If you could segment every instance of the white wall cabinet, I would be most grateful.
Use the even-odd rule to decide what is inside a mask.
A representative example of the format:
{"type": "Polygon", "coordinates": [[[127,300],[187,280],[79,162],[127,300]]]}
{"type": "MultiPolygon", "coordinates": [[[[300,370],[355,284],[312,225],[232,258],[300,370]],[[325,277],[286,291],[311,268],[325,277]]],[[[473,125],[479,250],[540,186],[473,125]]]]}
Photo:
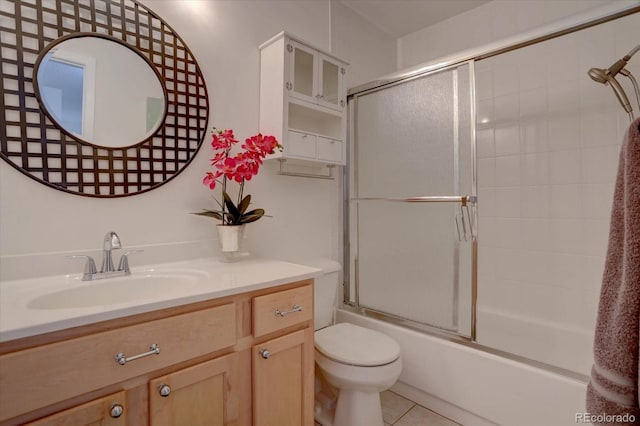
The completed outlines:
{"type": "Polygon", "coordinates": [[[346,89],[344,83],[347,63],[298,40],[283,31],[260,46],[261,56],[260,89],[260,129],[261,133],[275,136],[284,147],[284,151],[271,157],[308,165],[344,165],[346,157],[346,89]]]}
{"type": "Polygon", "coordinates": [[[345,64],[342,62],[294,40],[289,40],[286,47],[289,58],[289,79],[285,84],[290,96],[315,104],[340,111],[344,110],[345,102],[343,88],[343,77],[346,72],[345,64]]]}

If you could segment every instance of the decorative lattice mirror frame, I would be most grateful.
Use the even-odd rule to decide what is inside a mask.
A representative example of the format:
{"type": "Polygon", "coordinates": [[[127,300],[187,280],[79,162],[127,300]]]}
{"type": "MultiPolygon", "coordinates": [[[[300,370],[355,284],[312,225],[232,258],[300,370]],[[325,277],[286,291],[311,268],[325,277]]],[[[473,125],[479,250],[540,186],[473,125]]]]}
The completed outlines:
{"type": "Polygon", "coordinates": [[[0,65],[2,72],[0,83],[0,156],[12,166],[26,175],[53,188],[70,193],[94,197],[120,197],[138,194],[158,187],[178,175],[195,157],[207,132],[209,109],[207,90],[202,73],[192,53],[177,33],[156,14],[135,0],[1,0],[0,5],[0,65]],[[119,40],[147,58],[161,77],[167,100],[165,121],[153,135],[141,142],[118,148],[99,147],[79,140],[53,123],[40,107],[34,88],[34,68],[40,54],[50,42],[75,33],[93,33],[106,35],[119,40]]]}

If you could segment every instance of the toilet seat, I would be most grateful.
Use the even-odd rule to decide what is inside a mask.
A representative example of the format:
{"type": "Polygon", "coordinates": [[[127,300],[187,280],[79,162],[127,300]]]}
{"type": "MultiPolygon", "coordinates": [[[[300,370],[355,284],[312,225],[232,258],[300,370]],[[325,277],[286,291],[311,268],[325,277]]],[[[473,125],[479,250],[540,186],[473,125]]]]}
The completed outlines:
{"type": "Polygon", "coordinates": [[[315,332],[315,348],[325,356],[337,362],[350,365],[367,367],[385,365],[397,360],[400,355],[399,345],[391,338],[377,331],[347,323],[340,323],[315,332]]]}

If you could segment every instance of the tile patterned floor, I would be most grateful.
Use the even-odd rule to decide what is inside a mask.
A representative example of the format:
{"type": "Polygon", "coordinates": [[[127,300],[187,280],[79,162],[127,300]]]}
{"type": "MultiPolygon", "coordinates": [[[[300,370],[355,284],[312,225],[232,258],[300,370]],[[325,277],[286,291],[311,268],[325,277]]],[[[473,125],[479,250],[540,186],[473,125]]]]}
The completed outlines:
{"type": "Polygon", "coordinates": [[[459,424],[411,401],[391,391],[386,391],[381,393],[381,398],[383,417],[386,426],[460,426],[459,424]]]}
{"type": "MultiPolygon", "coordinates": [[[[381,393],[381,400],[384,424],[386,426],[462,426],[457,423],[411,401],[391,391],[386,391],[381,393]]],[[[321,426],[318,422],[314,426],[321,426]]]]}

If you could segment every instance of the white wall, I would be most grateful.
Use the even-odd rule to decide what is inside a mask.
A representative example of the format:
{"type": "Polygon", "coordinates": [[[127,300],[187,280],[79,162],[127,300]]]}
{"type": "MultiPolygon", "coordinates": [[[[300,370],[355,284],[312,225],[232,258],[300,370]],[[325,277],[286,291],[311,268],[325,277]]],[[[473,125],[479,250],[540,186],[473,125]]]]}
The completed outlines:
{"type": "Polygon", "coordinates": [[[382,30],[374,26],[352,10],[336,0],[331,0],[332,11],[331,16],[332,46],[333,51],[337,56],[346,58],[350,63],[349,72],[346,79],[346,87],[353,87],[363,84],[396,70],[397,40],[382,30]]]}
{"type": "Polygon", "coordinates": [[[631,3],[627,0],[563,0],[559,1],[537,0],[495,0],[481,6],[400,38],[398,42],[398,68],[402,69],[443,56],[512,36],[589,9],[612,3],[631,3]]]}
{"type": "MultiPolygon", "coordinates": [[[[7,279],[56,273],[76,273],[82,270],[81,262],[64,259],[63,254],[86,253],[99,257],[103,235],[110,230],[118,232],[125,248],[144,248],[145,252],[131,257],[132,266],[148,263],[217,254],[214,220],[188,214],[214,205],[210,192],[201,182],[212,155],[209,136],[191,165],[176,178],[158,189],[136,196],[113,199],[97,199],[68,194],[54,190],[24,176],[4,162],[0,162],[0,278],[7,279]]],[[[185,41],[199,62],[207,84],[211,106],[209,126],[233,129],[239,138],[245,138],[258,132],[259,44],[284,29],[327,51],[332,44],[342,47],[339,53],[357,69],[361,60],[372,75],[390,72],[386,67],[376,68],[364,52],[378,52],[361,44],[367,39],[357,34],[368,30],[366,24],[359,19],[351,26],[351,17],[340,18],[333,31],[340,36],[332,36],[330,1],[264,1],[152,0],[144,3],[166,20],[185,41]],[[353,37],[354,45],[344,43],[341,37],[353,37]],[[358,62],[350,58],[358,51],[358,62]]],[[[249,228],[249,249],[255,254],[292,260],[321,256],[337,259],[342,242],[341,227],[341,180],[330,181],[278,176],[274,164],[267,164],[253,180],[246,185],[245,192],[252,194],[255,207],[264,207],[273,218],[263,218],[249,228]]],[[[392,48],[388,55],[393,57],[396,51],[392,48]]]]}

